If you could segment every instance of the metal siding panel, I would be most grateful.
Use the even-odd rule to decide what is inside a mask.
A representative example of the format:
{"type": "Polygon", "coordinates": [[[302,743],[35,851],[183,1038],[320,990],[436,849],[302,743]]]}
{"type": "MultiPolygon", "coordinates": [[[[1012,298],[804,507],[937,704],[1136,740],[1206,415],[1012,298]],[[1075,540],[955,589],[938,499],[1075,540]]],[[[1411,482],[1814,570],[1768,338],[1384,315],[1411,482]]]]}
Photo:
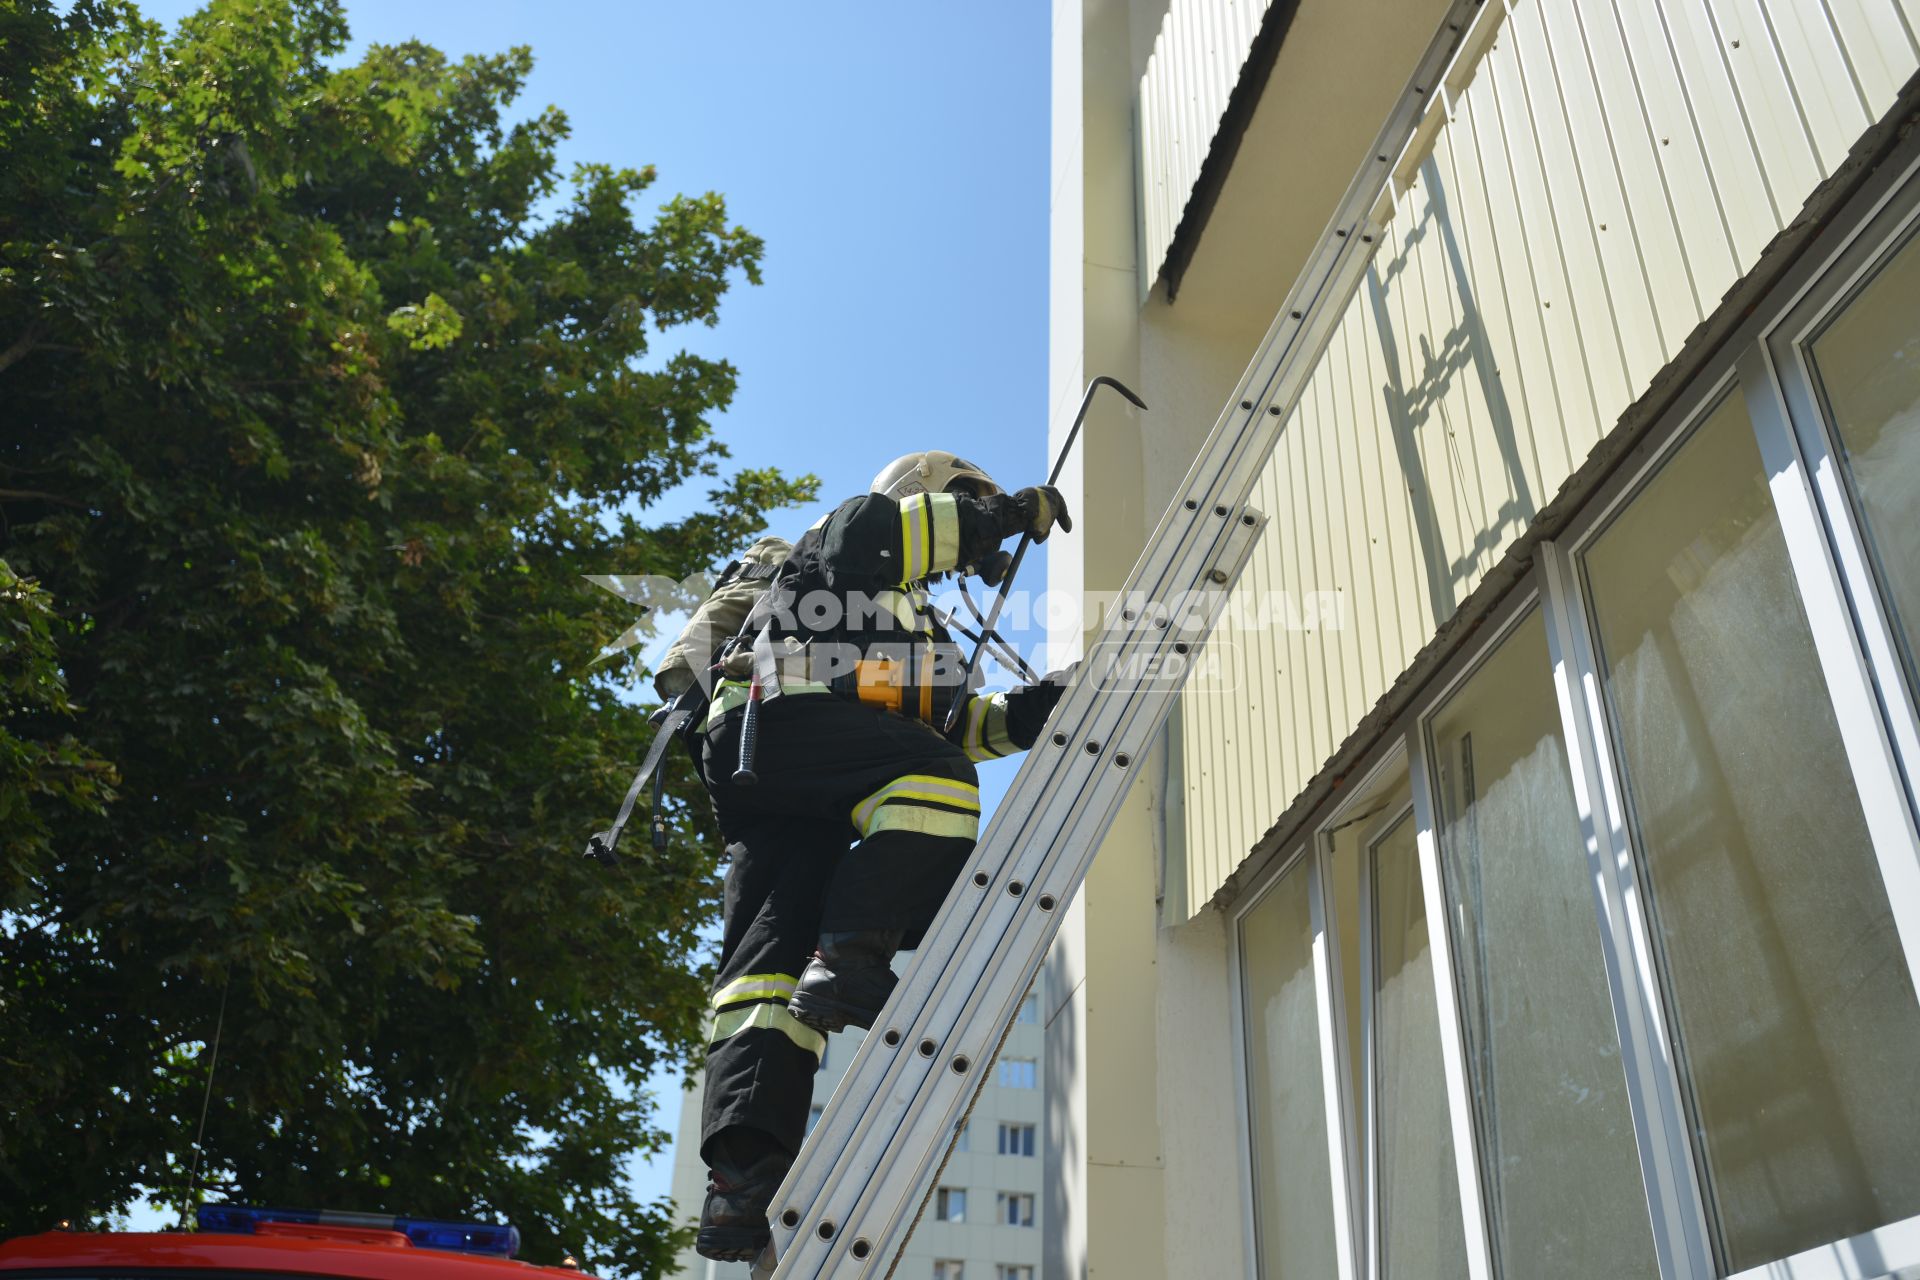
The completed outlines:
{"type": "MultiPolygon", "coordinates": [[[[1599,11],[1594,30],[1610,18],[1626,49],[1636,92],[1643,106],[1648,137],[1687,263],[1689,282],[1703,318],[1739,275],[1740,241],[1728,209],[1736,200],[1765,198],[1749,151],[1744,154],[1745,164],[1727,159],[1727,176],[1720,182],[1705,156],[1700,130],[1670,32],[1656,8],[1642,0],[1616,0],[1599,11]],[[1742,174],[1750,174],[1750,197],[1739,181],[1742,174]]],[[[1764,210],[1746,209],[1747,221],[1765,220],[1764,210]]]]}
{"type": "Polygon", "coordinates": [[[1821,174],[1813,139],[1793,95],[1791,85],[1757,0],[1701,0],[1715,30],[1715,52],[1732,77],[1744,126],[1761,161],[1777,222],[1783,225],[1799,205],[1794,193],[1810,190],[1821,174]]]}
{"type": "Polygon", "coordinates": [[[1170,245],[1268,6],[1267,0],[1237,0],[1224,6],[1215,0],[1174,0],[1159,30],[1135,95],[1141,106],[1141,131],[1152,136],[1141,145],[1142,168],[1138,180],[1143,211],[1144,271],[1156,274],[1170,245]]]}
{"type": "MultiPolygon", "coordinates": [[[[1255,494],[1274,520],[1239,585],[1248,619],[1281,593],[1301,612],[1313,590],[1345,591],[1344,630],[1288,628],[1284,615],[1238,633],[1240,695],[1188,698],[1188,902],[1204,904],[1432,635],[1453,601],[1470,589],[1778,229],[1777,207],[1796,211],[1818,177],[1811,127],[1826,157],[1852,109],[1858,121],[1920,62],[1907,13],[1919,0],[1763,0],[1678,0],[1541,0],[1517,6],[1431,144],[1300,398],[1255,494]],[[1757,147],[1750,120],[1779,121],[1784,111],[1796,130],[1757,147]],[[1722,48],[1716,23],[1734,12],[1743,48],[1722,48]],[[1748,50],[1750,24],[1771,17],[1761,48],[1748,50]],[[1807,44],[1778,61],[1776,38],[1807,44]]],[[[1224,19],[1211,38],[1241,44],[1242,29],[1224,19]]]]}
{"type": "Polygon", "coordinates": [[[1858,135],[1871,123],[1863,97],[1846,62],[1822,0],[1768,0],[1756,7],[1774,55],[1788,76],[1792,99],[1811,138],[1822,176],[1831,173],[1841,164],[1858,135]]]}
{"type": "Polygon", "coordinates": [[[1876,119],[1889,110],[1902,84],[1920,58],[1920,45],[1893,0],[1827,0],[1826,8],[1839,35],[1851,71],[1861,91],[1869,116],[1876,119]]]}
{"type": "MultiPolygon", "coordinates": [[[[1513,190],[1521,208],[1521,226],[1534,267],[1534,283],[1541,293],[1536,302],[1546,332],[1561,395],[1561,450],[1549,468],[1566,475],[1599,437],[1599,403],[1593,366],[1596,359],[1612,359],[1608,350],[1589,354],[1580,327],[1580,296],[1574,292],[1553,211],[1553,192],[1528,102],[1521,63],[1522,42],[1508,30],[1493,53],[1484,82],[1494,84],[1494,101],[1500,112],[1501,140],[1513,178],[1513,190]]],[[[1509,30],[1520,24],[1509,20],[1509,30]]]]}
{"type": "Polygon", "coordinates": [[[1542,35],[1549,56],[1570,159],[1578,170],[1588,237],[1611,310],[1613,338],[1621,352],[1624,377],[1619,405],[1603,406],[1602,421],[1609,424],[1665,363],[1669,347],[1653,299],[1652,290],[1628,214],[1623,179],[1617,165],[1598,88],[1573,3],[1561,0],[1541,7],[1542,35]]]}
{"type": "MultiPolygon", "coordinates": [[[[1472,104],[1457,104],[1454,118],[1467,117],[1465,124],[1444,134],[1435,158],[1450,163],[1456,197],[1450,207],[1468,273],[1468,303],[1480,319],[1487,384],[1512,435],[1519,468],[1535,507],[1550,490],[1541,466],[1535,432],[1539,424],[1556,420],[1549,370],[1524,358],[1522,343],[1530,336],[1542,353],[1545,345],[1530,312],[1516,312],[1513,302],[1516,292],[1508,280],[1509,266],[1524,276],[1527,263],[1502,253],[1471,118],[1472,104]]],[[[1523,286],[1516,296],[1531,299],[1531,290],[1523,286]]]]}
{"type": "MultiPolygon", "coordinates": [[[[1661,167],[1658,144],[1619,24],[1610,4],[1570,5],[1590,78],[1591,96],[1583,104],[1586,131],[1590,134],[1597,123],[1616,177],[1621,205],[1616,219],[1603,234],[1617,234],[1632,244],[1654,314],[1660,353],[1675,350],[1706,314],[1694,282],[1694,272],[1676,224],[1671,193],[1661,167]]],[[[1725,257],[1725,237],[1710,234],[1702,242],[1725,257]]],[[[1706,193],[1713,228],[1717,228],[1719,214],[1706,193]]],[[[1646,384],[1636,375],[1636,389],[1646,384]]]]}
{"type": "Polygon", "coordinates": [[[1655,19],[1678,71],[1688,114],[1734,249],[1733,260],[1718,291],[1703,291],[1704,298],[1715,304],[1783,225],[1747,125],[1710,16],[1701,0],[1662,0],[1651,6],[1644,0],[1617,0],[1617,11],[1629,28],[1640,18],[1655,19]]]}
{"type": "MultiPolygon", "coordinates": [[[[1541,295],[1552,285],[1541,278],[1545,270],[1531,251],[1520,197],[1503,128],[1494,74],[1485,68],[1461,104],[1473,132],[1476,153],[1493,222],[1493,239],[1508,277],[1506,303],[1514,325],[1519,361],[1527,372],[1533,412],[1532,432],[1542,477],[1567,474],[1570,455],[1565,426],[1568,398],[1585,394],[1584,383],[1565,383],[1574,370],[1557,358],[1560,352],[1551,340],[1547,312],[1540,308],[1541,295]]],[[[1503,47],[1497,43],[1489,58],[1499,56],[1503,47]]]]}

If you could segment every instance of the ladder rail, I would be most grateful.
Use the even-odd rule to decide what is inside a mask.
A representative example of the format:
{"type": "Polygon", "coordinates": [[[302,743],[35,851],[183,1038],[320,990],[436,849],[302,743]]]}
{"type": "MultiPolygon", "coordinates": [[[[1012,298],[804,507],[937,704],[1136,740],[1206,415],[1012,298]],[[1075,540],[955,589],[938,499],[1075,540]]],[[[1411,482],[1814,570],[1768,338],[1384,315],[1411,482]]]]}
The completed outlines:
{"type": "MultiPolygon", "coordinates": [[[[983,1077],[986,1042],[1032,980],[1062,909],[1082,881],[1098,839],[1088,839],[1089,820],[1102,830],[1110,824],[1178,691],[1169,684],[1116,697],[1092,686],[1077,686],[1082,733],[1055,730],[1067,743],[1046,742],[1042,769],[1003,802],[943,914],[945,926],[927,939],[880,1024],[882,1034],[868,1037],[814,1133],[825,1149],[871,1149],[878,1131],[883,1154],[872,1162],[840,1160],[808,1182],[796,1177],[776,1198],[776,1227],[788,1231],[782,1273],[803,1274],[843,1250],[839,1238],[846,1223],[858,1226],[846,1249],[865,1239],[869,1258],[879,1240],[896,1234],[902,1201],[876,1213],[873,1200],[931,1174],[933,1146],[983,1077]],[[912,1170],[894,1170],[885,1152],[910,1153],[927,1150],[912,1170]],[[1046,799],[1037,812],[1020,793],[1037,786],[1046,799]],[[873,1053],[895,1055],[876,1072],[866,1066],[873,1053]],[[1097,756],[1082,749],[1086,741],[1103,744],[1097,756]],[[1022,884],[1018,897],[1006,890],[1015,879],[1022,884]],[[822,1223],[830,1224],[830,1237],[817,1236],[822,1223]],[[955,1057],[965,1057],[966,1070],[955,1070],[955,1057]]],[[[1264,522],[1256,515],[1231,511],[1228,517],[1206,516],[1221,536],[1212,547],[1225,557],[1193,577],[1209,587],[1204,615],[1162,629],[1148,625],[1132,649],[1148,654],[1197,649],[1226,600],[1225,588],[1251,553],[1264,522]]]]}

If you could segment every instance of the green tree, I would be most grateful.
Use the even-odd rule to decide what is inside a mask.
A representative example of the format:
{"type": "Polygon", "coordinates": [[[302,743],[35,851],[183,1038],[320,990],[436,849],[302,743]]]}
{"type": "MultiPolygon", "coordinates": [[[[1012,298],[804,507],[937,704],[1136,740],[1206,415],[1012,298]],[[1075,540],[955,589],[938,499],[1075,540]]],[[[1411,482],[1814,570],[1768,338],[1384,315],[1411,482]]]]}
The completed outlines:
{"type": "Polygon", "coordinates": [[[675,761],[672,853],[607,874],[580,859],[585,834],[605,821],[648,734],[642,711],[619,697],[632,662],[595,663],[633,609],[582,582],[583,573],[689,574],[720,561],[814,483],[753,469],[714,481],[709,508],[684,520],[648,522],[645,507],[675,486],[720,474],[711,420],[735,391],[735,369],[688,353],[642,360],[663,330],[713,321],[731,279],[757,281],[762,248],[710,193],[635,216],[654,174],[584,165],[562,184],[554,157],[567,125],[557,109],[509,122],[530,53],[451,61],[424,44],[372,48],[356,66],[334,65],[348,35],[338,0],[217,0],[169,34],[115,0],[0,0],[0,788],[0,1235],[118,1212],[139,1189],[184,1198],[204,1104],[201,1186],[260,1201],[510,1217],[527,1236],[526,1256],[643,1275],[665,1269],[674,1237],[662,1205],[633,1201],[622,1163],[663,1140],[643,1077],[697,1045],[705,975],[697,931],[714,910],[714,837],[699,789],[675,761]]]}

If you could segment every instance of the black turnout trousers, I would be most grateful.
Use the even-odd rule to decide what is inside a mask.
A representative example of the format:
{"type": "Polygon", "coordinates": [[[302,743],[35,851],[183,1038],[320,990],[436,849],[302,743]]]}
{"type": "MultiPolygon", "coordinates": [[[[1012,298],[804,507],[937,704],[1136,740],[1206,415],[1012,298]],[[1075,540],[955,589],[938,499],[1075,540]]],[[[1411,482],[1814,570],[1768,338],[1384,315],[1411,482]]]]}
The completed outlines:
{"type": "Polygon", "coordinates": [[[706,736],[702,766],[731,859],[725,886],[723,948],[711,1005],[702,1132],[703,1159],[717,1133],[734,1126],[757,1128],[796,1154],[804,1138],[812,1086],[826,1040],[787,1013],[787,1001],[822,932],[901,930],[910,949],[928,929],[977,839],[980,807],[975,768],[963,750],[929,728],[887,711],[826,693],[795,693],[763,703],[756,761],[757,786],[734,786],[741,710],[730,711],[706,736]]]}

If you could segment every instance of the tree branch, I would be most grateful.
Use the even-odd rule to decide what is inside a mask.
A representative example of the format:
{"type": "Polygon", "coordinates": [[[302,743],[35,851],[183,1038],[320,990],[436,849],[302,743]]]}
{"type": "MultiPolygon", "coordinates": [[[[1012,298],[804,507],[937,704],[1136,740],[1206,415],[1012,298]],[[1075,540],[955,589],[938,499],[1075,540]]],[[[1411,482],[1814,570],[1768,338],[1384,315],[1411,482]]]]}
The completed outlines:
{"type": "Polygon", "coordinates": [[[0,372],[4,370],[34,350],[38,338],[43,328],[42,322],[36,319],[19,339],[0,353],[0,372]]]}
{"type": "Polygon", "coordinates": [[[64,496],[37,490],[0,489],[0,500],[35,500],[49,502],[77,509],[87,510],[89,504],[64,496]]]}

